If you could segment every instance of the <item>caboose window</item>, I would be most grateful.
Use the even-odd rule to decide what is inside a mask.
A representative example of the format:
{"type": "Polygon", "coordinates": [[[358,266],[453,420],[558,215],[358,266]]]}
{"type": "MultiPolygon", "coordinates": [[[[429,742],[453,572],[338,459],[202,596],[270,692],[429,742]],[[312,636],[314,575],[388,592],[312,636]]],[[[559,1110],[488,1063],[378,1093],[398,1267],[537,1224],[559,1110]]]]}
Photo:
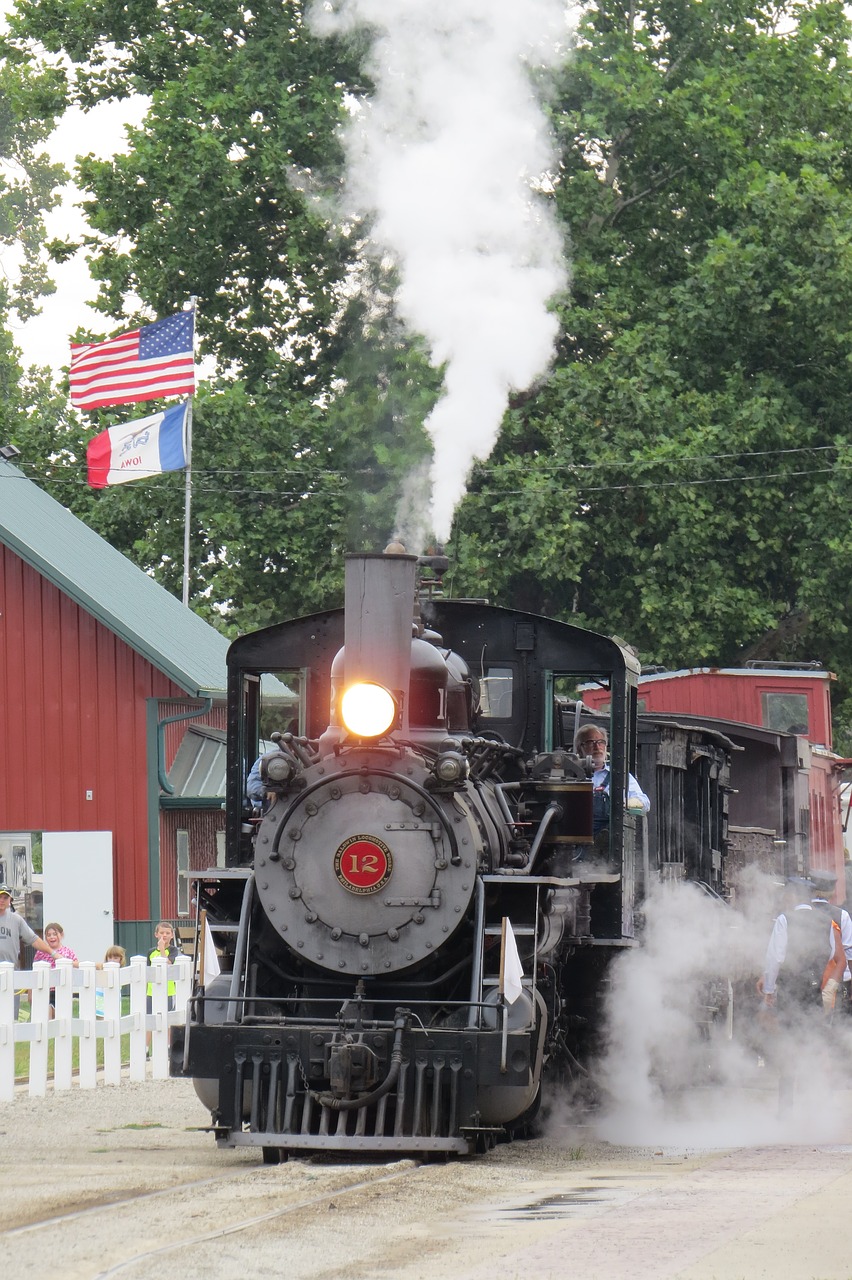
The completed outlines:
{"type": "Polygon", "coordinates": [[[486,667],[484,676],[480,679],[480,714],[486,718],[497,719],[507,719],[512,717],[513,685],[513,673],[510,667],[486,667]]]}
{"type": "Polygon", "coordinates": [[[808,699],[806,694],[784,693],[764,693],[760,696],[762,700],[762,721],[764,726],[776,732],[807,734],[809,729],[808,699]]]}

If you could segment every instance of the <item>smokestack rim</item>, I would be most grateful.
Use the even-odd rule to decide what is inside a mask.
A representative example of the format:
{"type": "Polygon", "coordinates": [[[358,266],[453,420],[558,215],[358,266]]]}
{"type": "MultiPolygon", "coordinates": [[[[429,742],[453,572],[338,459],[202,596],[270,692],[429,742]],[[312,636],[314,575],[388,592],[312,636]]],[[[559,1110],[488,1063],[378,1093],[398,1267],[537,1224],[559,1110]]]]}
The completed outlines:
{"type": "Polygon", "coordinates": [[[420,557],[409,553],[385,552],[356,552],[354,553],[345,553],[344,558],[344,562],[354,561],[381,560],[407,561],[417,563],[420,557]]]}

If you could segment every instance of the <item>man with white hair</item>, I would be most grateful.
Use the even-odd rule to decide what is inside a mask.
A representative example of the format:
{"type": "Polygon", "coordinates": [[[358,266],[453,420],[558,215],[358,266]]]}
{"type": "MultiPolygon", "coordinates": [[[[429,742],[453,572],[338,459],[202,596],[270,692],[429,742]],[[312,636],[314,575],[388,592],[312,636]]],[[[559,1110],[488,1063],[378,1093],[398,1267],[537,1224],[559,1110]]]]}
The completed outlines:
{"type": "MultiPolygon", "coordinates": [[[[594,768],[592,779],[594,797],[602,797],[601,803],[595,800],[595,832],[608,824],[610,780],[610,771],[607,764],[608,735],[606,729],[597,724],[590,723],[581,727],[575,735],[574,746],[575,753],[581,757],[588,756],[592,758],[594,768]]],[[[650,801],[633,775],[628,773],[627,808],[633,810],[650,812],[650,801]]]]}

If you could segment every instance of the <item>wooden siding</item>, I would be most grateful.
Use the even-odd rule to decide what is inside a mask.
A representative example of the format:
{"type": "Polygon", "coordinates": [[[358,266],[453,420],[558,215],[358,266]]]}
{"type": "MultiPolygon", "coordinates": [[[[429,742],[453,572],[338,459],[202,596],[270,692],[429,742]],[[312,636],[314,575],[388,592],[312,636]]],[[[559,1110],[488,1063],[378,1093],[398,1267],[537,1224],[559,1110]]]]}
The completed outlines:
{"type": "Polygon", "coordinates": [[[0,543],[0,830],[113,831],[116,919],[145,919],[160,914],[155,903],[149,910],[148,870],[149,837],[146,741],[146,705],[148,698],[173,699],[188,707],[193,704],[184,691],[0,543]]]}
{"type": "MultiPolygon", "coordinates": [[[[169,810],[162,813],[160,822],[161,830],[160,858],[161,862],[161,901],[159,914],[162,918],[177,920],[177,894],[176,831],[185,829],[189,835],[190,871],[213,868],[217,865],[216,832],[225,830],[225,813],[221,808],[182,811],[169,810]]],[[[195,917],[195,909],[191,907],[191,917],[195,917]]]]}
{"type": "Polygon", "coordinates": [[[833,761],[830,756],[815,752],[811,755],[811,766],[809,774],[810,800],[810,869],[821,869],[829,871],[837,876],[838,902],[845,901],[845,861],[839,784],[833,761]]]}

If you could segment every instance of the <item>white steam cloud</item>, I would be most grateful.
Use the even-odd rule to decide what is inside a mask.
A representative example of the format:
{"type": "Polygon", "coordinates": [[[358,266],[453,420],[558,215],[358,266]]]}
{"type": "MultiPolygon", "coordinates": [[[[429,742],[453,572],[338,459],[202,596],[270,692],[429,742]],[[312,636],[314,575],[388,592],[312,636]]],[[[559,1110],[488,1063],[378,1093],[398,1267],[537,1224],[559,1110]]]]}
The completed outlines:
{"type": "MultiPolygon", "coordinates": [[[[616,1144],[711,1148],[832,1140],[849,1099],[846,1076],[852,1043],[852,1015],[840,1004],[828,1029],[818,1013],[815,1022],[796,1025],[763,1011],[753,984],[761,972],[778,893],[769,880],[757,874],[749,894],[739,894],[736,909],[713,901],[694,886],[683,883],[657,886],[648,900],[643,945],[615,962],[608,1006],[607,1051],[593,1073],[604,1086],[604,1103],[593,1127],[598,1136],[616,1144]],[[779,1084],[783,1071],[791,1094],[780,1099],[779,1084]]],[[[577,1116],[567,1101],[553,1116],[552,1136],[577,1116]]]]}
{"type": "Polygon", "coordinates": [[[434,444],[430,505],[398,513],[398,535],[416,541],[429,524],[440,539],[446,538],[472,462],[491,453],[511,391],[526,388],[549,367],[558,326],[546,305],[567,283],[561,237],[547,204],[535,190],[553,162],[552,146],[530,72],[565,59],[568,24],[563,0],[339,0],[314,6],[311,20],[320,33],[368,27],[374,38],[369,67],[377,92],[353,116],[345,138],[348,158],[347,202],[354,213],[373,215],[372,234],[375,252],[393,255],[400,274],[397,309],[405,322],[429,341],[433,362],[446,365],[444,395],[426,423],[434,444]]]}

